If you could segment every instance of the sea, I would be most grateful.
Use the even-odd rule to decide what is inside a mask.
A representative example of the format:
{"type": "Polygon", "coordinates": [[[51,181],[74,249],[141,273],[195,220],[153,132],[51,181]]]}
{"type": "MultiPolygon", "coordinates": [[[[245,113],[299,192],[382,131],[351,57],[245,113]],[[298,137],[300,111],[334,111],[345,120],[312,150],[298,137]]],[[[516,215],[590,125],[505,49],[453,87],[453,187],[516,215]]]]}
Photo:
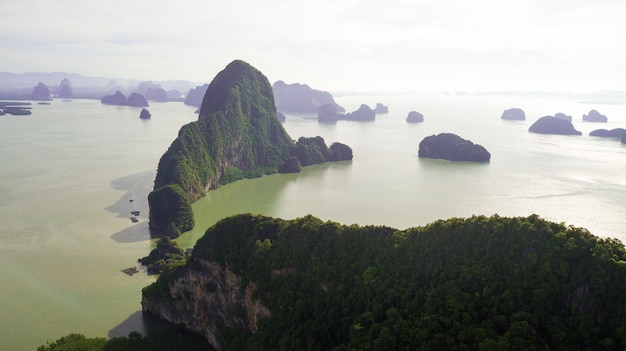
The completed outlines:
{"type": "MultiPolygon", "coordinates": [[[[285,129],[294,140],[302,136],[322,136],[328,144],[339,141],[353,148],[354,160],[305,167],[300,174],[273,175],[238,181],[213,190],[193,205],[197,227],[177,239],[180,246],[188,249],[215,221],[239,213],[254,213],[290,219],[311,214],[324,220],[363,225],[383,225],[401,229],[424,225],[440,219],[478,215],[525,216],[536,214],[548,220],[588,229],[594,235],[626,240],[626,146],[615,139],[591,137],[588,133],[595,129],[626,128],[626,106],[558,97],[460,94],[415,94],[336,96],[337,103],[352,112],[362,104],[388,106],[390,112],[377,115],[373,122],[340,121],[328,124],[318,123],[315,114],[286,114],[285,129]],[[492,154],[490,163],[463,163],[417,158],[419,143],[427,136],[444,132],[454,133],[486,148],[492,154]],[[528,128],[537,118],[561,112],[572,116],[574,127],[583,133],[579,136],[529,134],[528,128]],[[503,110],[514,107],[525,110],[526,121],[502,121],[503,110]],[[608,123],[582,122],[582,116],[594,108],[608,117],[608,123]],[[411,110],[424,114],[424,123],[407,124],[406,117],[411,110]]],[[[180,126],[198,119],[193,108],[180,102],[150,103],[150,120],[140,120],[138,108],[104,105],[96,100],[54,100],[47,104],[32,104],[32,116],[0,116],[0,350],[30,350],[69,333],[81,333],[89,337],[122,337],[135,330],[145,334],[159,324],[141,313],[141,289],[155,280],[136,262],[155,246],[149,235],[147,195],[152,189],[158,161],[177,135],[180,126]],[[121,270],[137,266],[140,272],[131,276],[121,270]],[[131,220],[131,211],[141,211],[136,223],[131,220]]]]}

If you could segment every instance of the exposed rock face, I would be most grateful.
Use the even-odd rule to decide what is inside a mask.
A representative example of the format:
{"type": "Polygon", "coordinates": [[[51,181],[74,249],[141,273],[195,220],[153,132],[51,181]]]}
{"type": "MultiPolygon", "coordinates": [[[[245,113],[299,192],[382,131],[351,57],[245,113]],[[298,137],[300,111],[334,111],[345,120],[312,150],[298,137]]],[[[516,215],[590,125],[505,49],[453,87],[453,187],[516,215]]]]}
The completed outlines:
{"type": "Polygon", "coordinates": [[[354,121],[374,121],[375,119],[375,111],[371,109],[368,105],[362,103],[358,110],[352,112],[345,115],[344,119],[354,121]]]}
{"type": "Polygon", "coordinates": [[[406,121],[408,123],[420,123],[424,121],[424,118],[422,114],[418,112],[414,111],[410,111],[407,116],[406,121]]]}
{"type": "Polygon", "coordinates": [[[105,96],[101,99],[101,103],[105,104],[122,106],[127,105],[127,100],[125,96],[118,90],[112,95],[107,95],[105,96]]]}
{"type": "Polygon", "coordinates": [[[592,122],[607,122],[608,118],[604,115],[600,114],[597,110],[593,109],[588,113],[589,114],[583,115],[583,121],[592,122]]]}
{"type": "Polygon", "coordinates": [[[73,96],[72,86],[70,80],[66,78],[61,81],[61,82],[59,86],[58,95],[59,98],[72,98],[73,96]]]}
{"type": "Polygon", "coordinates": [[[277,109],[281,111],[301,113],[318,113],[320,106],[327,104],[334,105],[338,112],[342,113],[346,110],[337,104],[332,96],[329,92],[321,91],[312,89],[308,85],[299,83],[289,84],[279,80],[274,83],[272,87],[275,98],[275,102],[277,109]]]}
{"type": "Polygon", "coordinates": [[[572,121],[572,117],[571,115],[567,115],[563,113],[559,112],[554,115],[555,118],[565,120],[570,122],[572,121]]]}
{"type": "Polygon", "coordinates": [[[377,114],[384,114],[388,113],[388,106],[384,105],[381,103],[377,103],[375,109],[374,107],[374,112],[377,114]]]}
{"type": "Polygon", "coordinates": [[[319,107],[318,116],[318,121],[321,122],[336,122],[339,118],[335,105],[331,104],[324,104],[319,107]]]}
{"type": "Polygon", "coordinates": [[[591,136],[610,138],[615,138],[622,139],[625,135],[626,137],[626,129],[620,128],[616,128],[611,130],[603,129],[598,129],[591,132],[588,134],[591,136]]]}
{"type": "Polygon", "coordinates": [[[257,331],[259,319],[270,316],[270,311],[257,299],[253,297],[256,287],[252,282],[244,286],[241,278],[233,273],[227,268],[223,269],[217,263],[195,258],[193,268],[189,265],[179,272],[162,289],[162,296],[147,296],[144,292],[141,304],[143,311],[154,314],[167,321],[177,325],[181,325],[206,337],[209,343],[219,351],[222,347],[220,340],[220,333],[225,327],[236,328],[244,328],[252,333],[257,331]]]}
{"type": "Polygon", "coordinates": [[[205,84],[201,86],[198,86],[195,88],[190,89],[184,101],[185,105],[200,107],[205,94],[209,86],[208,84],[205,84]]]}
{"type": "Polygon", "coordinates": [[[151,118],[151,114],[147,109],[143,108],[140,113],[140,119],[149,119],[151,118]]]}
{"type": "Polygon", "coordinates": [[[441,133],[427,137],[422,140],[419,145],[418,157],[423,158],[443,159],[453,161],[489,162],[491,154],[482,146],[461,138],[457,134],[447,133],[441,133]]]}
{"type": "Polygon", "coordinates": [[[574,128],[571,122],[553,117],[554,116],[545,116],[540,118],[534,123],[529,127],[529,132],[543,134],[575,135],[581,135],[582,133],[574,128]]]}
{"type": "Polygon", "coordinates": [[[37,100],[50,100],[50,95],[51,97],[50,91],[47,86],[43,83],[39,82],[38,85],[33,88],[32,95],[32,99],[37,100]]]}
{"type": "Polygon", "coordinates": [[[146,107],[150,105],[148,103],[144,96],[138,93],[132,93],[129,97],[127,101],[128,106],[137,107],[146,107]]]}
{"type": "Polygon", "coordinates": [[[505,110],[502,114],[501,119],[506,120],[525,120],[525,114],[523,110],[519,108],[512,108],[505,110]]]}

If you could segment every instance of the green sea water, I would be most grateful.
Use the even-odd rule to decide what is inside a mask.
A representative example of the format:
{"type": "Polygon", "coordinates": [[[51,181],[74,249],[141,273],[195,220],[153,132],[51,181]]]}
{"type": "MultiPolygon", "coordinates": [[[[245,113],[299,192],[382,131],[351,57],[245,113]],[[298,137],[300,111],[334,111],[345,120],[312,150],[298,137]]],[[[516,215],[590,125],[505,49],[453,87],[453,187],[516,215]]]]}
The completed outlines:
{"type": "MultiPolygon", "coordinates": [[[[291,219],[309,214],[343,223],[373,224],[404,228],[425,224],[441,218],[479,214],[516,216],[536,213],[550,220],[586,228],[596,235],[626,240],[626,146],[614,140],[589,137],[589,131],[600,128],[626,127],[625,105],[596,105],[564,100],[463,96],[362,96],[336,98],[350,112],[364,102],[373,107],[378,101],[389,106],[389,113],[376,116],[376,121],[364,123],[341,121],[334,124],[319,124],[313,115],[288,115],[284,126],[292,137],[322,135],[328,144],[339,141],[353,147],[354,160],[307,167],[300,174],[274,175],[231,183],[207,194],[193,205],[197,226],[177,240],[182,247],[191,247],[210,225],[227,216],[245,211],[291,219]],[[418,144],[425,136],[449,131],[486,147],[493,155],[489,164],[456,163],[417,158],[418,144]],[[574,116],[574,126],[583,132],[582,136],[537,135],[526,132],[535,119],[558,111],[574,116]],[[513,122],[499,120],[502,110],[515,106],[526,110],[527,121],[513,122]],[[582,116],[593,107],[610,118],[607,124],[582,123],[582,116]],[[411,109],[424,113],[425,123],[407,124],[404,120],[411,109]]],[[[145,256],[153,245],[147,230],[147,194],[152,188],[157,163],[183,124],[196,120],[194,108],[178,103],[151,103],[152,120],[139,120],[140,109],[102,105],[92,100],[54,101],[49,105],[33,105],[32,116],[1,116],[0,126],[0,350],[29,350],[73,331],[89,336],[123,336],[134,330],[146,332],[140,304],[141,289],[155,279],[142,272],[129,277],[120,270],[137,265],[136,259],[145,256]],[[130,222],[130,210],[141,210],[138,224],[130,222]]]]}

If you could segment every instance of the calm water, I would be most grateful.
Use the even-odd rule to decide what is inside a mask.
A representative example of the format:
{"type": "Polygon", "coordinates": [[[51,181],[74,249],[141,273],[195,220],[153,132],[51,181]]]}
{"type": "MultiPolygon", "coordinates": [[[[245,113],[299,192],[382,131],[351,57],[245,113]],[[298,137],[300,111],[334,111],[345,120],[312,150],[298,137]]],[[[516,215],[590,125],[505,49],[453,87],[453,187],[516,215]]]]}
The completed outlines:
{"type": "MultiPolygon", "coordinates": [[[[337,98],[347,110],[355,110],[362,102],[374,106],[377,101],[388,105],[391,113],[377,116],[375,123],[340,122],[320,125],[312,115],[288,115],[284,126],[292,137],[321,135],[329,143],[338,140],[353,147],[354,161],[308,167],[301,174],[279,175],[240,181],[220,188],[194,204],[197,228],[178,239],[181,246],[190,247],[213,222],[232,214],[246,212],[293,218],[311,213],[323,219],[345,223],[380,224],[403,228],[425,224],[437,219],[476,214],[525,215],[536,213],[545,218],[587,228],[596,235],[626,240],[626,181],[623,175],[626,163],[626,146],[614,140],[588,137],[588,131],[599,128],[626,127],[626,105],[595,105],[556,100],[470,97],[376,97],[366,96],[337,98]],[[468,164],[416,158],[419,143],[425,136],[450,131],[484,146],[493,154],[490,164],[468,164]],[[539,117],[560,112],[573,115],[575,127],[583,132],[583,136],[550,136],[527,133],[528,126],[539,117]],[[528,120],[521,122],[500,121],[502,110],[515,106],[525,109],[528,120]],[[609,117],[609,124],[582,123],[582,116],[593,107],[609,117]],[[407,124],[404,120],[411,109],[424,113],[425,124],[407,124]]],[[[92,336],[127,335],[130,330],[144,331],[140,308],[141,288],[154,280],[142,273],[129,277],[119,270],[136,265],[136,259],[146,255],[151,246],[147,231],[147,193],[151,190],[158,161],[183,124],[196,119],[193,109],[180,103],[151,104],[152,121],[140,121],[138,108],[103,106],[97,101],[81,100],[55,101],[50,105],[33,105],[33,116],[24,117],[0,116],[0,321],[0,350],[34,350],[37,346],[73,331],[92,336]],[[129,219],[129,210],[142,210],[140,223],[132,224],[129,219]]]]}

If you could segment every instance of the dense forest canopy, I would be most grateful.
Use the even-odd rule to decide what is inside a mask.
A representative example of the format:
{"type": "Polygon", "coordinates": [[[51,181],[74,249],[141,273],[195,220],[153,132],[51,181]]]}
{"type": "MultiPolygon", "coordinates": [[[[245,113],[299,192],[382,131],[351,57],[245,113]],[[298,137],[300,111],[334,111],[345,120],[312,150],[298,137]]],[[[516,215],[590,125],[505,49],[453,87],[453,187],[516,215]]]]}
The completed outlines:
{"type": "Polygon", "coordinates": [[[626,347],[626,252],[622,243],[615,239],[600,239],[584,229],[546,221],[535,215],[515,218],[475,216],[467,219],[455,218],[437,221],[426,226],[399,230],[382,226],[343,225],[309,216],[292,220],[285,220],[244,213],[218,222],[198,241],[187,264],[167,271],[152,285],[144,289],[144,298],[175,306],[183,316],[193,295],[170,296],[172,285],[189,284],[188,289],[208,296],[218,293],[215,286],[194,286],[193,280],[180,280],[197,274],[203,262],[211,261],[241,277],[248,287],[254,284],[256,297],[272,314],[260,320],[254,334],[245,328],[222,328],[220,339],[224,350],[391,350],[563,350],[594,349],[621,350],[626,347]]]}

